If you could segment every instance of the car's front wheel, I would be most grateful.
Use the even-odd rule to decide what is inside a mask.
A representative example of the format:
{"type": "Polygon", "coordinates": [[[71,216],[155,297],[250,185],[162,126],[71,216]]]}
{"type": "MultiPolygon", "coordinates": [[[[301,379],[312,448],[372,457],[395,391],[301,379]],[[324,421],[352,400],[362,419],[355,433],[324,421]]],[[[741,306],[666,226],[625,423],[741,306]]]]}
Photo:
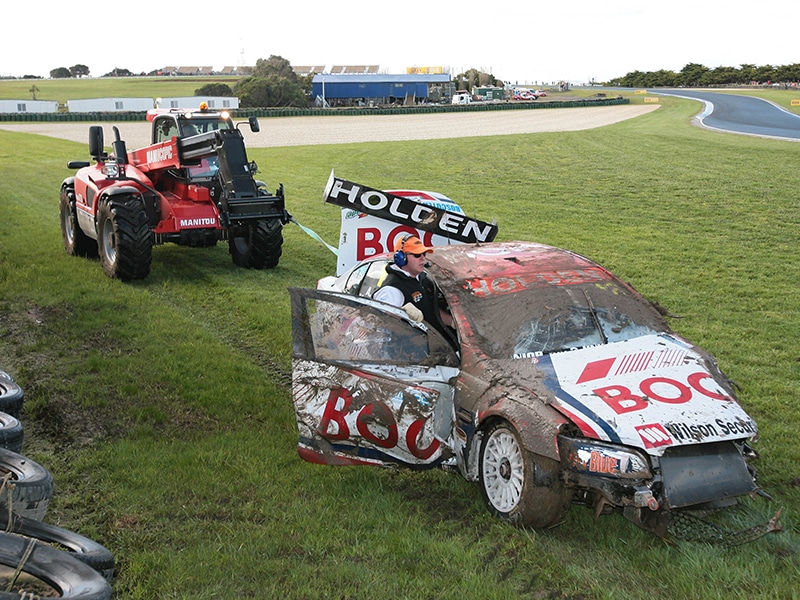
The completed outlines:
{"type": "Polygon", "coordinates": [[[499,422],[491,426],[484,437],[480,453],[480,479],[483,496],[490,511],[503,520],[520,527],[544,528],[560,523],[570,506],[571,494],[560,477],[560,465],[557,461],[528,452],[522,445],[518,434],[508,422],[499,422]]]}

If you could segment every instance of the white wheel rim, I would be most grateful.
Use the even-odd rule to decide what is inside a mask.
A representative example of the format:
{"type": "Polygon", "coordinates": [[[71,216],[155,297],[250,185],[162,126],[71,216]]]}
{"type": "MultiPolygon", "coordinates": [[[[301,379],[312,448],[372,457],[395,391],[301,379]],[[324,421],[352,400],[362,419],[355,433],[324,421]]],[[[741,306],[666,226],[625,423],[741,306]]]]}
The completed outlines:
{"type": "Polygon", "coordinates": [[[489,501],[499,512],[506,513],[510,512],[518,505],[521,497],[524,480],[524,461],[521,449],[515,437],[509,431],[499,430],[492,435],[486,442],[481,466],[485,491],[489,501]]]}

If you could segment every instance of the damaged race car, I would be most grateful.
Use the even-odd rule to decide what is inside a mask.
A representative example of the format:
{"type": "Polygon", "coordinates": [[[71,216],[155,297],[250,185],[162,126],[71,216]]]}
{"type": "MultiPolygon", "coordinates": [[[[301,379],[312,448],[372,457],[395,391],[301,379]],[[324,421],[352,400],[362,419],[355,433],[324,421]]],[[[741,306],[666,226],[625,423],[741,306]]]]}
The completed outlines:
{"type": "Polygon", "coordinates": [[[600,265],[573,252],[528,241],[438,246],[428,257],[427,274],[437,289],[440,305],[453,316],[453,327],[413,320],[402,310],[370,298],[383,279],[391,254],[370,256],[339,277],[324,278],[315,289],[290,289],[293,325],[293,400],[299,432],[298,454],[309,462],[332,465],[368,465],[457,470],[466,480],[479,482],[489,511],[513,525],[543,529],[560,523],[573,501],[593,507],[596,515],[618,511],[641,528],[667,538],[671,519],[683,511],[721,508],[735,504],[738,497],[760,492],[748,461],[756,455],[750,444],[757,435],[757,425],[739,404],[732,385],[710,354],[675,334],[655,305],[600,265]]]}

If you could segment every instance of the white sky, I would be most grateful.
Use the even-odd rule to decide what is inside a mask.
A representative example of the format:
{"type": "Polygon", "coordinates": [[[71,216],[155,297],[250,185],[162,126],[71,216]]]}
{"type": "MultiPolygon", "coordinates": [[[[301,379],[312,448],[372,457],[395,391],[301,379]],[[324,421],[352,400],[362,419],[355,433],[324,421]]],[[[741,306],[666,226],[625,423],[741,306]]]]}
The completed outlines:
{"type": "Polygon", "coordinates": [[[402,73],[410,66],[442,66],[453,75],[475,67],[512,83],[533,83],[605,81],[635,71],[680,70],[690,62],[708,67],[749,65],[784,65],[800,63],[800,46],[793,31],[800,16],[800,3],[783,0],[762,0],[758,3],[625,0],[567,0],[563,2],[485,1],[477,3],[451,1],[408,3],[373,0],[316,0],[230,4],[217,1],[191,0],[187,2],[78,4],[63,1],[47,7],[14,2],[4,7],[4,31],[0,39],[0,75],[47,75],[54,68],[84,64],[98,77],[117,67],[145,73],[166,66],[223,66],[254,65],[257,59],[279,54],[293,65],[380,65],[381,72],[402,73]]]}

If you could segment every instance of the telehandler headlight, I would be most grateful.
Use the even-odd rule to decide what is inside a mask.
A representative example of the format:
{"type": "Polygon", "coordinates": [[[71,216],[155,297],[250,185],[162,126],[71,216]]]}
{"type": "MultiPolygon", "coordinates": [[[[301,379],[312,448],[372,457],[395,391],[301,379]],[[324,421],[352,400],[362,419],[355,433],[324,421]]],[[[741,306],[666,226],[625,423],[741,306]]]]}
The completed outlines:
{"type": "Polygon", "coordinates": [[[119,176],[119,168],[117,164],[112,162],[108,162],[103,165],[102,170],[104,175],[109,178],[115,178],[119,176]]]}

